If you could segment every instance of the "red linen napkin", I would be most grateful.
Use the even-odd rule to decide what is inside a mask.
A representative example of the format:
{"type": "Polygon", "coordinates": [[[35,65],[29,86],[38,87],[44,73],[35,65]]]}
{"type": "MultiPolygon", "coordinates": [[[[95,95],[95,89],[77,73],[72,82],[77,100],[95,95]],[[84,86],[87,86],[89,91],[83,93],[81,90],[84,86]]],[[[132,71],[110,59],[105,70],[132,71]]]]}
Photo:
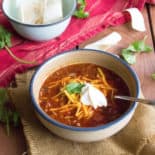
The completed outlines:
{"type": "Polygon", "coordinates": [[[151,4],[155,4],[155,0],[147,0],[147,2],[151,4]]]}
{"type": "MultiPolygon", "coordinates": [[[[34,42],[26,40],[15,33],[8,21],[4,16],[0,8],[0,24],[4,25],[7,28],[12,32],[12,39],[13,45],[10,50],[17,56],[23,59],[31,61],[37,61],[37,65],[39,65],[45,61],[45,60],[54,55],[65,51],[74,48],[81,43],[94,36],[98,33],[102,31],[106,28],[110,26],[114,26],[125,23],[131,19],[127,14],[121,11],[127,8],[136,7],[140,10],[144,9],[143,8],[146,1],[148,0],[87,0],[87,5],[86,10],[90,11],[90,17],[86,19],[79,19],[72,17],[70,24],[66,30],[61,36],[46,42],[34,42]]],[[[22,72],[29,68],[34,67],[34,65],[21,64],[13,60],[8,54],[5,50],[0,50],[0,86],[7,86],[14,77],[16,73],[22,72]]],[[[149,0],[147,1],[151,3],[155,3],[155,0],[149,0]]],[[[2,0],[0,0],[1,5],[2,0]]]]}

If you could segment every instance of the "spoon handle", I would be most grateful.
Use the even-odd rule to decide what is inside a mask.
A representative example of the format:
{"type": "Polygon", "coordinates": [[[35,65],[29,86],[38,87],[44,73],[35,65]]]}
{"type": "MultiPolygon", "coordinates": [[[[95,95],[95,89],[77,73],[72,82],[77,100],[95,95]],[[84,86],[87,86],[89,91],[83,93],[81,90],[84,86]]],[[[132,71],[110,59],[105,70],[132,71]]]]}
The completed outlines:
{"type": "Polygon", "coordinates": [[[143,103],[146,104],[155,106],[155,100],[151,100],[143,99],[133,97],[125,96],[121,96],[118,95],[114,96],[114,98],[119,99],[130,101],[143,103]]]}

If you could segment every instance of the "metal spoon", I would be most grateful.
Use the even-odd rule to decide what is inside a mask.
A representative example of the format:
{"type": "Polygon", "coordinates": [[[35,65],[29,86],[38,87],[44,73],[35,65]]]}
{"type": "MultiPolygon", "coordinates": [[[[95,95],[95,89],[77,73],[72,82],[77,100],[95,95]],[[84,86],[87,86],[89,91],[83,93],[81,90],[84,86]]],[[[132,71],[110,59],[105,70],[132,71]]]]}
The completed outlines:
{"type": "Polygon", "coordinates": [[[143,103],[149,105],[155,106],[155,100],[151,100],[138,98],[126,96],[115,95],[114,98],[119,99],[130,101],[135,102],[143,103]]]}

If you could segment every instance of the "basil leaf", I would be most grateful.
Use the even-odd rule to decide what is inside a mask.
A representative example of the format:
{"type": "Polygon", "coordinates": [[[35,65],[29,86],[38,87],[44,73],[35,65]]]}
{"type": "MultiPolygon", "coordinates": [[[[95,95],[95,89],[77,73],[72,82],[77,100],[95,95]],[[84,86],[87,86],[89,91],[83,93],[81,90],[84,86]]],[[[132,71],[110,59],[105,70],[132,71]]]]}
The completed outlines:
{"type": "Polygon", "coordinates": [[[136,63],[136,55],[130,51],[126,49],[125,48],[122,52],[122,56],[129,64],[133,64],[136,63]]]}
{"type": "Polygon", "coordinates": [[[71,94],[76,93],[80,93],[82,88],[83,86],[84,88],[84,84],[83,84],[76,82],[72,82],[68,84],[67,83],[66,87],[65,87],[69,94],[70,93],[71,94]]]}

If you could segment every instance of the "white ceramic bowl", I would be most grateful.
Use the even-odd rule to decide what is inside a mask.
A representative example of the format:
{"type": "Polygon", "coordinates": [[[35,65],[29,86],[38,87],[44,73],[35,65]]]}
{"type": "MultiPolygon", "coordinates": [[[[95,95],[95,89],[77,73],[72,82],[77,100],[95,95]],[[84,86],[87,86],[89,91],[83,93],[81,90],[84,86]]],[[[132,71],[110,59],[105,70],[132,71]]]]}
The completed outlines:
{"type": "Polygon", "coordinates": [[[13,0],[3,0],[2,5],[2,9],[4,13],[8,19],[11,23],[13,27],[17,32],[18,33],[25,38],[35,41],[44,41],[55,38],[56,37],[63,33],[69,24],[70,22],[71,17],[73,14],[76,8],[77,3],[76,0],[63,0],[63,17],[64,18],[56,22],[48,24],[42,24],[38,25],[34,24],[27,24],[23,23],[15,18],[15,14],[14,16],[15,10],[12,11],[12,8],[13,4],[11,3],[14,3],[13,0]]]}
{"type": "Polygon", "coordinates": [[[69,140],[81,142],[87,142],[98,141],[108,137],[111,136],[119,131],[126,126],[132,117],[137,106],[137,103],[132,103],[129,109],[117,119],[107,124],[95,127],[75,127],[66,125],[56,121],[48,116],[41,108],[38,103],[38,99],[39,91],[43,83],[48,76],[53,72],[62,67],[73,64],[78,63],[93,63],[102,66],[111,70],[123,78],[127,85],[130,91],[130,94],[135,97],[139,97],[140,90],[140,86],[138,78],[135,73],[127,63],[126,63],[118,57],[112,54],[106,52],[86,49],[82,49],[84,50],[78,50],[67,52],[64,53],[51,58],[48,60],[43,64],[41,66],[35,73],[31,81],[30,88],[30,94],[32,99],[32,103],[34,107],[36,113],[40,121],[51,131],[57,135],[69,140]]]}

